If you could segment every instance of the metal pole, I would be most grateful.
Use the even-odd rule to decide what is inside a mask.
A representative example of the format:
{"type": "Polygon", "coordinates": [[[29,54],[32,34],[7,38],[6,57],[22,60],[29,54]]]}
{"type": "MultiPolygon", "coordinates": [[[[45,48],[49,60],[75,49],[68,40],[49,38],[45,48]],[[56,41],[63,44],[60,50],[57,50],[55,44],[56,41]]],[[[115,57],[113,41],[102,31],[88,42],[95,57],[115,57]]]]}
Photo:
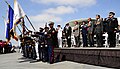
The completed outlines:
{"type": "Polygon", "coordinates": [[[17,27],[20,32],[21,34],[22,32],[18,26],[17,27]]]}
{"type": "Polygon", "coordinates": [[[25,27],[29,32],[29,30],[25,25],[25,27]]]}
{"type": "MultiPolygon", "coordinates": [[[[29,32],[29,30],[25,25],[25,27],[29,32]]],[[[19,25],[22,27],[22,24],[19,25]]]]}
{"type": "Polygon", "coordinates": [[[6,4],[9,6],[11,5],[5,0],[6,4]]]}
{"type": "Polygon", "coordinates": [[[27,15],[25,15],[30,24],[34,30],[35,31],[36,31],[30,20],[27,15]]]}

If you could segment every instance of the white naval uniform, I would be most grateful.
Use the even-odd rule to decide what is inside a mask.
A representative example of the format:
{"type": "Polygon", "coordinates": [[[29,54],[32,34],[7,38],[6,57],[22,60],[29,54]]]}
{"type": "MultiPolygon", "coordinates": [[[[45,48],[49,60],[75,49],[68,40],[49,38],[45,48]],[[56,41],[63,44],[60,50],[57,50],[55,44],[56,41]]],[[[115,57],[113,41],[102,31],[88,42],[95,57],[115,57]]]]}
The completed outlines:
{"type": "Polygon", "coordinates": [[[58,34],[57,35],[59,48],[62,48],[62,29],[60,27],[58,30],[58,34]]]}
{"type": "Polygon", "coordinates": [[[36,41],[35,45],[35,49],[37,58],[35,59],[39,59],[38,47],[38,43],[36,41]]]}

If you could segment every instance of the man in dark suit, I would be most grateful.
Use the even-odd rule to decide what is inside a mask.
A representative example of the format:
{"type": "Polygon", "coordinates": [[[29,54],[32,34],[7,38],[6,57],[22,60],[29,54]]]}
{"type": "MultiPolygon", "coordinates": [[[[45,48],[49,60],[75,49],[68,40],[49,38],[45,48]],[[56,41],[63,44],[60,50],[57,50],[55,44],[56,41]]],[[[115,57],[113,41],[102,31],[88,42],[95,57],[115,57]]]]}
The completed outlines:
{"type": "Polygon", "coordinates": [[[63,31],[64,31],[66,39],[67,39],[67,43],[68,47],[71,47],[71,35],[72,29],[69,25],[69,23],[67,23],[66,26],[65,26],[63,31]]]}
{"type": "Polygon", "coordinates": [[[109,15],[109,16],[106,20],[107,23],[106,30],[108,34],[108,43],[110,44],[109,47],[115,47],[116,45],[116,33],[118,26],[118,22],[117,18],[114,17],[115,13],[114,12],[110,12],[109,15]]]}
{"type": "Polygon", "coordinates": [[[94,32],[96,36],[96,39],[97,47],[102,47],[103,45],[102,32],[103,34],[103,21],[101,17],[100,19],[100,15],[96,15],[95,30],[94,32]]]}

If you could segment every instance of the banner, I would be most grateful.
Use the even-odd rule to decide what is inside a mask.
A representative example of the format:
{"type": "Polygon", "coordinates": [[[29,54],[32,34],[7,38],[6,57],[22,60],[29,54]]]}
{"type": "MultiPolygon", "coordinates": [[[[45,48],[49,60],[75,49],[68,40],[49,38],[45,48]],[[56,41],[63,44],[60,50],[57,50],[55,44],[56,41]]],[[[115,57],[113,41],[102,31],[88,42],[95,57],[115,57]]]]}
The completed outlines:
{"type": "Polygon", "coordinates": [[[14,35],[12,34],[14,33],[10,34],[12,31],[13,27],[13,23],[14,11],[9,4],[8,17],[8,19],[6,29],[6,39],[9,41],[11,37],[11,35],[14,35]]]}
{"type": "Polygon", "coordinates": [[[14,33],[16,30],[16,26],[22,22],[22,20],[25,16],[25,14],[19,3],[18,4],[17,0],[14,0],[14,22],[13,20],[14,24],[14,33]]]}

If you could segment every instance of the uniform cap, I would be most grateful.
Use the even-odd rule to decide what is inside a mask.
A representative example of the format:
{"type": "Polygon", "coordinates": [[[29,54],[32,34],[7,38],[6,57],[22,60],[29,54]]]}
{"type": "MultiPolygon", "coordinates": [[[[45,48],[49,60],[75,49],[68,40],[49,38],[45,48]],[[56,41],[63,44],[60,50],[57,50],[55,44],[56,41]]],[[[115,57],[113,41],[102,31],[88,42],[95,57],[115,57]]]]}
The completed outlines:
{"type": "Polygon", "coordinates": [[[54,25],[54,22],[50,22],[49,25],[54,25]]]}
{"type": "Polygon", "coordinates": [[[110,14],[115,15],[115,13],[113,12],[109,12],[109,16],[110,14]]]}

